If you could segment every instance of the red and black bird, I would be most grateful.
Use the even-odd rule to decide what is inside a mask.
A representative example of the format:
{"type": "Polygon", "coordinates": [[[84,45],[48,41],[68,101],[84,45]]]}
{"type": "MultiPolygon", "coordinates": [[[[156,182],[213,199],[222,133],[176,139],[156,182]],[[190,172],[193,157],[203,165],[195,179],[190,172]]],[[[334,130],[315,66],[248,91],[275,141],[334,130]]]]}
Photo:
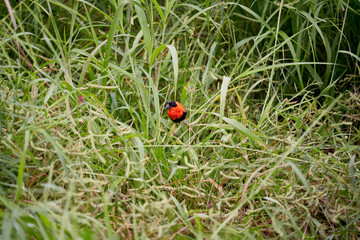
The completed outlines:
{"type": "MultiPolygon", "coordinates": [[[[176,101],[171,101],[166,104],[166,108],[168,109],[168,115],[171,120],[175,123],[178,123],[184,120],[187,116],[187,112],[186,108],[176,101]]],[[[176,135],[175,131],[176,127],[173,131],[173,135],[175,136],[176,135]]],[[[187,125],[185,122],[183,123],[186,125],[187,125]]]]}
{"type": "Polygon", "coordinates": [[[187,116],[187,112],[186,108],[176,101],[171,101],[166,104],[166,108],[168,109],[168,115],[171,120],[176,123],[183,121],[186,117],[187,116]]]}

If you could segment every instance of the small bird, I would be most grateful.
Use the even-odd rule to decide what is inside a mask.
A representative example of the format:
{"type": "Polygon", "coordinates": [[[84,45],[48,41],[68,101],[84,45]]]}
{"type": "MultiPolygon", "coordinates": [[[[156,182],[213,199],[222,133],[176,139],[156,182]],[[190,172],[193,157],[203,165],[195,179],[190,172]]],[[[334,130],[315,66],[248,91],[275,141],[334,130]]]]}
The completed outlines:
{"type": "MultiPolygon", "coordinates": [[[[168,115],[171,120],[176,123],[183,121],[186,117],[187,116],[187,112],[186,108],[176,101],[171,101],[166,104],[166,108],[168,109],[168,115]]],[[[173,135],[175,135],[175,131],[174,129],[173,135]]],[[[184,124],[186,124],[185,121],[184,124]]]]}

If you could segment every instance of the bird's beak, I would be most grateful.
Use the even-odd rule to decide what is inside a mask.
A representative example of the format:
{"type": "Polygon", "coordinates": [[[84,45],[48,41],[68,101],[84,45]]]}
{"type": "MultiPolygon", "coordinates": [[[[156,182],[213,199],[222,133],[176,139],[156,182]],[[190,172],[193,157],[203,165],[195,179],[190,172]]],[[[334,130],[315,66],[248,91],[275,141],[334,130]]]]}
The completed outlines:
{"type": "Polygon", "coordinates": [[[165,107],[166,109],[170,109],[171,107],[168,103],[165,107]]]}

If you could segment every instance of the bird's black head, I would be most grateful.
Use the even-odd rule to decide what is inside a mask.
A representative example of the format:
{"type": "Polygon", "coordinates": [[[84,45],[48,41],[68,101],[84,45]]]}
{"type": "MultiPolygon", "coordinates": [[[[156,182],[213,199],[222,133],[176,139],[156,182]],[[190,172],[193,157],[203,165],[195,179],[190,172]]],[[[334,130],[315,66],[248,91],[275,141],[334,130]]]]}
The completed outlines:
{"type": "Polygon", "coordinates": [[[165,108],[169,109],[173,107],[177,107],[177,105],[175,101],[171,101],[167,103],[165,107],[165,108]]]}

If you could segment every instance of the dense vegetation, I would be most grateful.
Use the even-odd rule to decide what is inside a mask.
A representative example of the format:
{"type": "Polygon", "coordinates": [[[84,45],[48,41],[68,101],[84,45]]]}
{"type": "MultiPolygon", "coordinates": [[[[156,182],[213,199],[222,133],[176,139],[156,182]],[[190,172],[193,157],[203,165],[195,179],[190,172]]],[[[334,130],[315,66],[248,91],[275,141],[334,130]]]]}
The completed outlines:
{"type": "Polygon", "coordinates": [[[360,234],[360,178],[359,168],[360,132],[360,2],[355,0],[227,1],[132,0],[124,1],[13,1],[6,0],[0,6],[0,212],[1,239],[211,239],[279,239],[357,239],[360,234]],[[185,123],[175,125],[166,117],[165,102],[176,99],[188,108],[189,116],[185,123]]]}

